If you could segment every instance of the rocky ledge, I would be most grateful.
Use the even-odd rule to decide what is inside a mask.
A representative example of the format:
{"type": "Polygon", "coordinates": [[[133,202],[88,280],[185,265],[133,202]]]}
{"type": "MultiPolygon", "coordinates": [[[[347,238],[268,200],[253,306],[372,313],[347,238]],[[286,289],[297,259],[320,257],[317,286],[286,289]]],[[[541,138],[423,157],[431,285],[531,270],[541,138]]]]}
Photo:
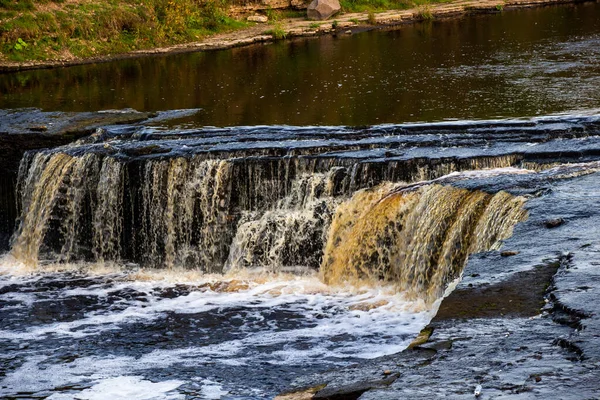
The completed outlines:
{"type": "Polygon", "coordinates": [[[0,110],[0,250],[6,250],[17,218],[17,210],[15,194],[15,187],[19,165],[24,153],[29,150],[53,148],[71,143],[77,140],[94,134],[97,129],[110,127],[114,130],[120,127],[131,127],[141,123],[150,124],[158,124],[196,113],[199,110],[177,110],[153,113],[130,110],[111,110],[95,112],[72,113],[64,112],[46,112],[36,109],[18,109],[14,110],[0,110]]]}
{"type": "Polygon", "coordinates": [[[277,399],[357,399],[366,400],[438,398],[533,398],[588,399],[597,398],[600,388],[600,305],[597,301],[600,295],[600,241],[597,234],[600,223],[600,193],[595,188],[600,187],[600,173],[557,180],[535,181],[525,175],[509,180],[465,181],[454,184],[494,191],[501,185],[506,190],[531,196],[528,202],[529,219],[516,227],[513,237],[505,242],[501,250],[476,255],[468,263],[462,280],[451,294],[444,299],[435,317],[408,349],[398,354],[366,361],[362,364],[318,375],[299,378],[277,399]],[[553,220],[562,220],[560,224],[548,223],[553,220]]]}

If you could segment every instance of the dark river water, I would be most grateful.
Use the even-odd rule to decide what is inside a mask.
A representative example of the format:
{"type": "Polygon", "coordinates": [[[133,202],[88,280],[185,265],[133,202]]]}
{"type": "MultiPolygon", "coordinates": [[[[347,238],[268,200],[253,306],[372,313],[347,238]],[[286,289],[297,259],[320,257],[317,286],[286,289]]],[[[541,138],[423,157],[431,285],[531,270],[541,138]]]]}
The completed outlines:
{"type": "Polygon", "coordinates": [[[536,116],[585,108],[597,108],[600,100],[600,3],[588,3],[577,5],[565,5],[409,25],[389,30],[305,39],[219,51],[128,60],[95,65],[0,75],[0,108],[38,107],[45,110],[78,111],[131,108],[139,110],[156,110],[202,108],[202,112],[191,121],[196,125],[230,126],[268,124],[311,125],[354,125],[459,119],[536,116]]]}

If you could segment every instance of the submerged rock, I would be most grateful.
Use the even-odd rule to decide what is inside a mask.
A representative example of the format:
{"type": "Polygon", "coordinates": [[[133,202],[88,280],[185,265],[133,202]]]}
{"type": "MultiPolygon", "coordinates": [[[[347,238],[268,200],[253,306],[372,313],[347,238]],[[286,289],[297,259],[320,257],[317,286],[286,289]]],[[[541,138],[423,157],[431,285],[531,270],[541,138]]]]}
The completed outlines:
{"type": "Polygon", "coordinates": [[[313,20],[325,20],[329,18],[341,10],[340,4],[338,0],[313,0],[309,5],[307,9],[307,13],[308,19],[313,20]]]}
{"type": "Polygon", "coordinates": [[[553,218],[555,219],[550,219],[545,221],[545,226],[550,229],[553,228],[555,228],[561,225],[565,222],[563,218],[553,218]]]}

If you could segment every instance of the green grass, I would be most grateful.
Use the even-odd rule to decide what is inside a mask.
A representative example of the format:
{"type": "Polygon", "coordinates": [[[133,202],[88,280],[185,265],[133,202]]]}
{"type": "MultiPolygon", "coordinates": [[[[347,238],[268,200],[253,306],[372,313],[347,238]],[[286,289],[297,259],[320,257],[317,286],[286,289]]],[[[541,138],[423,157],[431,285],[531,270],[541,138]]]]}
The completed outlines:
{"type": "Polygon", "coordinates": [[[35,7],[32,0],[0,0],[0,8],[8,10],[22,11],[29,10],[33,10],[35,7]]]}
{"type": "Polygon", "coordinates": [[[377,21],[375,15],[373,11],[369,11],[368,13],[367,22],[372,25],[376,25],[377,23],[377,21]]]}
{"type": "Polygon", "coordinates": [[[283,29],[282,25],[278,23],[270,30],[266,31],[266,34],[270,34],[273,38],[277,40],[284,39],[287,37],[287,32],[283,29]]]}
{"type": "Polygon", "coordinates": [[[368,12],[383,11],[395,9],[403,10],[425,5],[439,3],[445,3],[453,0],[340,0],[340,4],[344,12],[368,12]]]}
{"type": "Polygon", "coordinates": [[[426,21],[434,19],[431,9],[428,5],[422,5],[424,6],[419,6],[418,14],[421,19],[426,21]]]}
{"type": "MultiPolygon", "coordinates": [[[[244,20],[237,20],[228,16],[230,5],[251,0],[71,0],[0,0],[0,60],[21,61],[96,57],[195,41],[216,33],[244,28],[250,25],[244,20]]],[[[428,4],[447,2],[452,0],[340,0],[344,12],[369,12],[369,22],[376,22],[373,13],[379,11],[417,7],[422,11],[422,18],[427,19],[428,4]]],[[[273,25],[270,34],[277,39],[285,38],[287,34],[280,21],[289,18],[306,18],[305,10],[279,10],[267,9],[265,13],[273,25]]],[[[336,28],[337,22],[331,23],[336,28]]],[[[312,24],[311,29],[317,28],[312,24]]]]}
{"type": "Polygon", "coordinates": [[[0,58],[16,61],[35,60],[43,60],[73,57],[89,57],[120,53],[198,40],[210,34],[248,27],[246,22],[233,19],[227,15],[227,3],[223,0],[126,0],[122,1],[110,0],[103,1],[99,0],[66,3],[62,0],[0,0],[0,58]]]}

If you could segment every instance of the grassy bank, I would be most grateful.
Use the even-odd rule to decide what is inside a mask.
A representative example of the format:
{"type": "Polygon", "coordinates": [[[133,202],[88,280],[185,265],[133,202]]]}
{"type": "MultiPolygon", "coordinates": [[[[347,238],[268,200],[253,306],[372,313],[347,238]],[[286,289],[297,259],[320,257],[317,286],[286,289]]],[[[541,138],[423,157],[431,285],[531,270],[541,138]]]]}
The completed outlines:
{"type": "MultiPolygon", "coordinates": [[[[85,59],[198,41],[214,34],[244,28],[250,25],[242,18],[236,19],[230,15],[230,7],[251,4],[256,0],[42,0],[0,0],[0,62],[14,62],[85,59]]],[[[340,0],[344,12],[380,11],[394,9],[406,9],[451,0],[340,0]]],[[[302,18],[304,11],[275,11],[269,9],[262,11],[272,20],[290,17],[302,18]]]]}
{"type": "Polygon", "coordinates": [[[110,0],[106,1],[94,0],[0,0],[0,49],[3,57],[7,60],[15,61],[83,58],[120,53],[198,40],[208,35],[224,31],[245,27],[246,23],[233,19],[227,15],[227,5],[224,0],[110,0]]]}
{"type": "Polygon", "coordinates": [[[426,6],[431,4],[451,2],[453,0],[340,0],[340,4],[345,12],[361,12],[370,11],[374,12],[378,11],[395,10],[404,10],[421,6],[426,6]]]}

